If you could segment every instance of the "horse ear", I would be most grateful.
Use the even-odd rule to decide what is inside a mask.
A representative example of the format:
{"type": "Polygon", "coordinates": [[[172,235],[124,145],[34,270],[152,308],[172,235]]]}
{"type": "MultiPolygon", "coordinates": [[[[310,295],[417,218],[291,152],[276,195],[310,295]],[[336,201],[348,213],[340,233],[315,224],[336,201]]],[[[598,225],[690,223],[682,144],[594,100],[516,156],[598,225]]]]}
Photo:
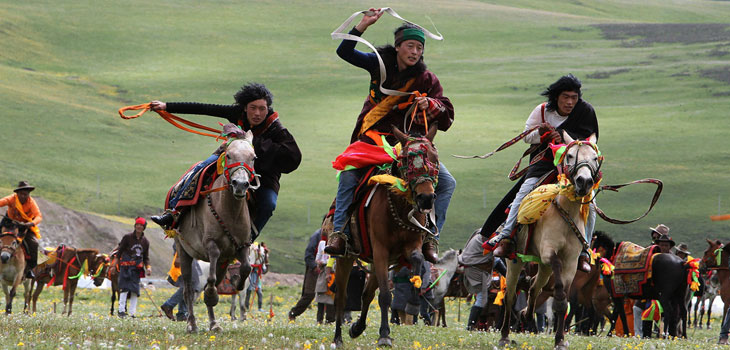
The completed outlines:
{"type": "Polygon", "coordinates": [[[244,135],[244,140],[249,141],[247,142],[252,142],[253,136],[251,130],[247,130],[244,135]]]}
{"type": "Polygon", "coordinates": [[[714,243],[714,242],[709,239],[706,238],[707,243],[711,246],[716,243],[714,243]]]}
{"type": "Polygon", "coordinates": [[[568,144],[573,142],[575,140],[564,130],[562,130],[561,133],[562,133],[562,137],[565,143],[568,144]]]}
{"type": "Polygon", "coordinates": [[[394,135],[398,140],[401,144],[401,145],[405,145],[406,144],[408,140],[408,136],[397,128],[394,124],[392,127],[392,131],[394,135]]]}
{"type": "Polygon", "coordinates": [[[597,140],[596,134],[594,133],[592,133],[587,140],[588,141],[594,144],[596,144],[597,140]]]}
{"type": "Polygon", "coordinates": [[[434,122],[429,129],[427,133],[426,138],[431,142],[433,142],[433,140],[438,130],[438,123],[434,122]]]}

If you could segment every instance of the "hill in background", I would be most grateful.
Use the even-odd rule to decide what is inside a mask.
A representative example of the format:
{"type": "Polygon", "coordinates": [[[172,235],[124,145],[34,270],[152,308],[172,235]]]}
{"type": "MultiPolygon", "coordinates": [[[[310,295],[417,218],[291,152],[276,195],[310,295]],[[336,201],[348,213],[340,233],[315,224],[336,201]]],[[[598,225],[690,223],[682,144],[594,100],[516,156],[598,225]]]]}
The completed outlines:
{"type": "MultiPolygon", "coordinates": [[[[80,212],[91,212],[124,217],[159,214],[167,190],[192,163],[205,158],[219,146],[214,140],[179,131],[150,113],[133,120],[121,120],[116,113],[120,107],[152,100],[233,103],[232,95],[247,81],[263,82],[274,92],[274,107],[301,147],[304,161],[295,173],[283,176],[277,209],[260,238],[270,246],[273,272],[302,272],[304,246],[334,197],[337,182],[330,162],[344,149],[368,88],[367,73],[340,60],[334,53],[338,43],[328,36],[346,17],[370,4],[326,1],[76,1],[72,2],[0,0],[0,123],[5,136],[0,140],[0,186],[9,188],[23,179],[38,187],[34,194],[80,212]]],[[[612,233],[616,239],[648,243],[648,227],[664,222],[676,242],[686,241],[695,256],[705,249],[704,237],[730,239],[730,221],[710,222],[709,215],[730,213],[728,114],[730,107],[730,2],[690,0],[666,1],[589,0],[574,2],[556,0],[396,1],[389,3],[402,16],[430,28],[429,16],[445,36],[444,42],[427,41],[425,63],[437,74],[457,113],[452,129],[435,137],[441,158],[458,182],[441,240],[443,248],[459,248],[512,185],[505,176],[525,147],[521,143],[486,160],[455,160],[450,154],[484,154],[521,132],[529,112],[542,100],[538,93],[560,76],[572,72],[584,81],[583,97],[596,107],[600,126],[600,147],[606,158],[603,168],[605,185],[652,177],[662,179],[666,186],[658,205],[646,219],[630,225],[613,225],[599,221],[596,228],[612,233]]],[[[618,193],[600,194],[598,204],[611,217],[626,219],[639,216],[648,206],[653,188],[633,186],[618,193]]],[[[400,22],[386,15],[363,36],[376,45],[392,42],[392,31],[400,22]]],[[[190,120],[216,127],[218,119],[192,116],[190,120]]]]}

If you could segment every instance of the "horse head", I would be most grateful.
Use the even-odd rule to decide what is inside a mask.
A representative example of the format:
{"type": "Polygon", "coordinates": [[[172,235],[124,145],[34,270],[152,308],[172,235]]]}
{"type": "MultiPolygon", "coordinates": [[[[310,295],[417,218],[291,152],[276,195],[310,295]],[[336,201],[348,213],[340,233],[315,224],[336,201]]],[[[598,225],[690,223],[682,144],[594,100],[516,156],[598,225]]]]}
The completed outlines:
{"type": "Polygon", "coordinates": [[[249,130],[244,133],[236,134],[237,137],[231,138],[225,149],[225,168],[224,173],[230,189],[234,197],[239,200],[245,198],[249,188],[254,189],[258,188],[258,181],[254,169],[255,152],[252,143],[253,135],[249,130]],[[250,183],[255,180],[256,184],[255,186],[250,183]]]}
{"type": "Polygon", "coordinates": [[[561,171],[565,174],[570,182],[575,188],[576,194],[580,197],[586,196],[600,179],[601,175],[600,169],[603,159],[596,145],[596,137],[593,133],[586,141],[574,140],[565,132],[563,132],[563,138],[567,145],[559,159],[561,171]]]}
{"type": "Polygon", "coordinates": [[[714,240],[706,239],[708,247],[705,251],[701,260],[701,268],[714,269],[727,266],[727,253],[724,258],[722,252],[728,247],[722,243],[718,240],[714,240]]]}
{"type": "Polygon", "coordinates": [[[434,123],[429,129],[426,136],[414,135],[407,135],[394,126],[393,131],[395,136],[402,145],[402,149],[398,157],[397,164],[400,173],[405,179],[412,194],[416,209],[423,214],[427,214],[433,210],[436,196],[434,189],[438,180],[439,166],[438,155],[437,151],[432,142],[437,130],[437,125],[434,123]]]}
{"type": "Polygon", "coordinates": [[[601,257],[603,257],[610,260],[614,254],[616,244],[610,236],[606,233],[602,231],[595,231],[592,240],[592,247],[595,251],[600,253],[601,257]]]}
{"type": "Polygon", "coordinates": [[[110,258],[105,254],[96,254],[92,262],[90,267],[90,271],[92,271],[93,282],[96,287],[101,286],[108,273],[109,268],[110,264],[110,258]]]}
{"type": "Polygon", "coordinates": [[[451,249],[443,254],[438,263],[432,265],[432,269],[436,269],[438,271],[443,271],[435,278],[440,278],[438,283],[433,287],[433,298],[437,303],[442,301],[446,294],[451,280],[458,267],[458,251],[451,249]]]}
{"type": "Polygon", "coordinates": [[[6,227],[3,227],[3,232],[0,236],[0,260],[2,264],[6,264],[13,256],[20,245],[20,241],[17,236],[15,232],[5,231],[6,227]]]}

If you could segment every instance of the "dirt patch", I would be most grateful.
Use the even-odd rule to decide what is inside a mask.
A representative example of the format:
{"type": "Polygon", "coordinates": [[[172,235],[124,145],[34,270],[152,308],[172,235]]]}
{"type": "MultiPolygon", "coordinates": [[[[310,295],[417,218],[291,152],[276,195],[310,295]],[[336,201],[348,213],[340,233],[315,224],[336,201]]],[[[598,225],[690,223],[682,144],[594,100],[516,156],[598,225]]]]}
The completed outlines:
{"type": "Polygon", "coordinates": [[[265,275],[262,279],[264,286],[273,286],[277,285],[289,286],[293,286],[302,285],[303,281],[304,275],[296,274],[286,274],[270,272],[265,275]]]}
{"type": "Polygon", "coordinates": [[[699,72],[702,77],[710,78],[716,80],[727,83],[730,83],[730,66],[723,66],[721,67],[717,67],[708,69],[700,70],[699,72]]]}
{"type": "Polygon", "coordinates": [[[633,23],[629,24],[596,24],[591,25],[601,30],[604,38],[610,40],[622,40],[621,45],[625,47],[636,47],[649,46],[654,43],[681,43],[688,44],[726,41],[730,41],[730,25],[726,23],[633,23]]]}
{"type": "Polygon", "coordinates": [[[617,74],[629,72],[631,70],[626,68],[621,68],[623,69],[618,69],[609,71],[597,72],[586,75],[587,78],[594,79],[606,79],[612,76],[617,74]]]}

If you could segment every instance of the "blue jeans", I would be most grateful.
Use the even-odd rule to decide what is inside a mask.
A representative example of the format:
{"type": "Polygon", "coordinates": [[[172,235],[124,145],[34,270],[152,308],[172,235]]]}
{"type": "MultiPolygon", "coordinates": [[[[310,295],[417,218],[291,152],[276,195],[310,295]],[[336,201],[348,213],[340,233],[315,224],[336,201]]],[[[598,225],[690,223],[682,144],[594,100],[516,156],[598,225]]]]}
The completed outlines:
{"type": "Polygon", "coordinates": [[[196,173],[210,164],[216,161],[220,156],[213,154],[208,158],[204,160],[197,165],[190,171],[185,175],[189,177],[183,181],[184,182],[180,188],[175,196],[170,200],[169,204],[169,208],[175,208],[180,196],[189,185],[192,179],[192,175],[196,173]]]}
{"type": "Polygon", "coordinates": [[[272,215],[277,203],[278,195],[273,189],[266,187],[260,187],[254,191],[254,195],[256,203],[256,216],[253,222],[253,224],[260,233],[272,215]]]}
{"type": "MultiPolygon", "coordinates": [[[[354,193],[359,181],[366,171],[363,168],[354,170],[342,171],[339,176],[338,190],[335,201],[335,209],[333,221],[335,231],[345,232],[347,219],[347,211],[352,203],[354,193]]],[[[446,214],[452,196],[456,186],[456,181],[444,165],[439,162],[439,169],[438,184],[435,189],[436,197],[435,201],[436,225],[440,232],[446,220],[446,214]]]]}
{"type": "Polygon", "coordinates": [[[169,299],[161,305],[169,308],[174,309],[178,305],[178,310],[177,315],[181,315],[187,317],[187,306],[183,298],[183,292],[184,286],[180,286],[177,290],[169,299]]]}

